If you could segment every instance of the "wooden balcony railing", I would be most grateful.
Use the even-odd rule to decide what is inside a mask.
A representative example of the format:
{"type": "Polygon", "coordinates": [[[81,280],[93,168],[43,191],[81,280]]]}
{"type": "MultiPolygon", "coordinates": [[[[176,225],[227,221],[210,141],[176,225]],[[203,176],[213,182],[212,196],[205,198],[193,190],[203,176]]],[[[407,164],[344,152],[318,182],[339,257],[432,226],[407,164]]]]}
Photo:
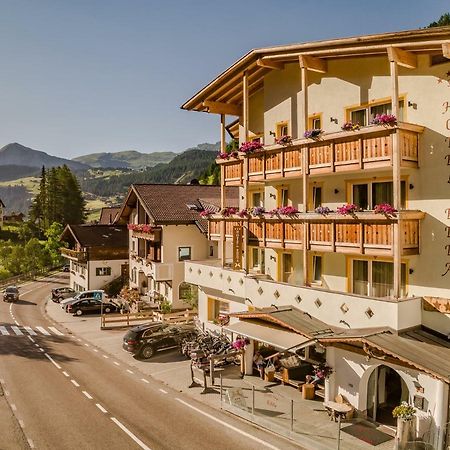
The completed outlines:
{"type": "Polygon", "coordinates": [[[87,252],[74,250],[72,249],[64,248],[60,248],[61,255],[64,257],[81,262],[86,262],[87,260],[87,252]]]}
{"type": "MultiPolygon", "coordinates": [[[[308,240],[308,249],[313,251],[384,256],[392,256],[394,225],[398,220],[394,218],[378,217],[372,213],[358,213],[357,218],[342,217],[335,215],[331,217],[320,217],[316,214],[300,214],[292,218],[252,218],[248,220],[224,218],[209,221],[209,233],[210,239],[219,239],[221,221],[225,221],[225,237],[229,240],[233,237],[232,229],[236,226],[248,226],[248,244],[271,248],[302,249],[304,241],[304,229],[306,229],[308,240]]],[[[419,254],[420,230],[419,222],[424,216],[423,212],[413,211],[402,211],[400,219],[402,247],[402,255],[419,254]]]]}
{"type": "Polygon", "coordinates": [[[306,172],[312,175],[333,172],[347,172],[378,168],[387,168],[392,166],[392,135],[399,133],[399,147],[402,167],[418,167],[419,141],[419,134],[423,131],[423,127],[405,123],[401,123],[395,127],[373,126],[362,128],[356,131],[345,131],[323,135],[319,140],[301,139],[295,140],[292,145],[286,146],[273,145],[265,147],[264,151],[246,155],[241,155],[238,159],[222,160],[216,161],[224,166],[224,178],[227,185],[241,185],[244,179],[243,160],[248,158],[248,180],[253,181],[298,177],[302,175],[302,152],[304,147],[308,153],[306,172]]]}

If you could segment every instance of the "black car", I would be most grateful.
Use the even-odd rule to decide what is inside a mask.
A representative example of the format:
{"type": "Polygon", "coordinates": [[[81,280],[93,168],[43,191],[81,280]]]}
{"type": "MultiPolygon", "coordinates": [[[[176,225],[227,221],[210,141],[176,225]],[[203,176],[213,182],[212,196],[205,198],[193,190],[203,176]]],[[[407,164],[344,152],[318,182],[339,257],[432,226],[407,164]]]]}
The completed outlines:
{"type": "Polygon", "coordinates": [[[158,351],[179,347],[182,341],[187,338],[193,338],[196,334],[196,330],[194,325],[185,324],[181,325],[176,325],[157,322],[135,326],[127,332],[123,339],[123,349],[142,359],[149,359],[158,351]]]}
{"type": "Polygon", "coordinates": [[[62,269],[63,272],[69,272],[70,270],[70,266],[67,264],[63,266],[62,269]]]}
{"type": "Polygon", "coordinates": [[[52,299],[54,302],[58,303],[63,299],[64,299],[75,296],[76,292],[75,290],[69,287],[60,287],[52,289],[51,293],[52,299]]]}
{"type": "Polygon", "coordinates": [[[3,293],[3,301],[6,302],[14,302],[19,300],[19,291],[17,287],[15,286],[8,286],[3,293]]]}
{"type": "Polygon", "coordinates": [[[100,300],[94,299],[81,299],[71,304],[67,305],[67,312],[80,316],[84,314],[95,313],[107,313],[118,312],[120,309],[119,305],[112,302],[103,302],[100,300]]]}

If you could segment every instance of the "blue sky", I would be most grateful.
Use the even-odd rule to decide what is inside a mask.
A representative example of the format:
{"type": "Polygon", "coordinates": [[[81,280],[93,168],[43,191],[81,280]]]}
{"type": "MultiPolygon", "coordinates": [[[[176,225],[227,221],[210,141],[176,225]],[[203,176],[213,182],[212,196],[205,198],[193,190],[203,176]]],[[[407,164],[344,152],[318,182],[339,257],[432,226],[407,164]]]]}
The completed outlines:
{"type": "Polygon", "coordinates": [[[274,45],[424,27],[450,9],[448,0],[376,0],[314,0],[281,1],[253,0],[228,1],[178,0],[0,0],[0,147],[10,142],[17,142],[59,156],[70,158],[91,152],[133,150],[145,152],[170,150],[179,151],[202,142],[216,142],[219,138],[218,116],[182,111],[180,105],[219,73],[252,48],[274,45]]]}

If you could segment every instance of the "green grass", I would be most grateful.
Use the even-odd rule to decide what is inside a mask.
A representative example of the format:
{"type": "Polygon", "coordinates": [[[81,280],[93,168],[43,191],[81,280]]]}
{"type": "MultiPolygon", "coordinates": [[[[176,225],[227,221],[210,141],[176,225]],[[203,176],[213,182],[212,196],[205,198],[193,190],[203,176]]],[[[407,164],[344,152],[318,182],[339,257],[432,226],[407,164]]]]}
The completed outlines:
{"type": "Polygon", "coordinates": [[[6,181],[0,182],[0,186],[8,187],[9,186],[23,186],[34,195],[36,195],[37,194],[39,190],[40,178],[34,177],[24,177],[16,180],[6,181]]]}

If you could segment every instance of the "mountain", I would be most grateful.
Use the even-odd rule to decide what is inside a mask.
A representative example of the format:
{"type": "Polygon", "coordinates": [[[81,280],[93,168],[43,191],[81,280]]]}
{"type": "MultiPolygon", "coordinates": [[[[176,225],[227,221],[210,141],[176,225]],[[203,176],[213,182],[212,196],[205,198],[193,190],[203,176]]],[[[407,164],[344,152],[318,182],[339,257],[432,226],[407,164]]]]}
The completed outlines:
{"type": "Polygon", "coordinates": [[[174,183],[181,184],[185,184],[194,179],[198,178],[209,168],[216,158],[218,145],[214,144],[208,144],[209,150],[202,150],[197,147],[189,149],[178,155],[169,163],[159,164],[141,171],[134,171],[122,174],[104,177],[88,177],[84,176],[79,179],[82,190],[91,194],[104,197],[115,195],[124,195],[131,184],[140,183],[162,183],[169,184],[174,183]]]}
{"type": "Polygon", "coordinates": [[[48,168],[51,167],[61,166],[65,164],[72,170],[81,170],[89,168],[88,165],[62,158],[52,156],[42,151],[35,150],[24,146],[18,143],[10,143],[0,149],[0,166],[7,165],[34,167],[39,169],[43,166],[48,168]]]}
{"type": "Polygon", "coordinates": [[[111,153],[96,153],[84,155],[73,159],[72,161],[83,163],[95,168],[118,168],[141,169],[154,166],[159,163],[169,163],[177,154],[173,152],[163,152],[143,153],[130,150],[131,151],[126,151],[111,153]]]}

